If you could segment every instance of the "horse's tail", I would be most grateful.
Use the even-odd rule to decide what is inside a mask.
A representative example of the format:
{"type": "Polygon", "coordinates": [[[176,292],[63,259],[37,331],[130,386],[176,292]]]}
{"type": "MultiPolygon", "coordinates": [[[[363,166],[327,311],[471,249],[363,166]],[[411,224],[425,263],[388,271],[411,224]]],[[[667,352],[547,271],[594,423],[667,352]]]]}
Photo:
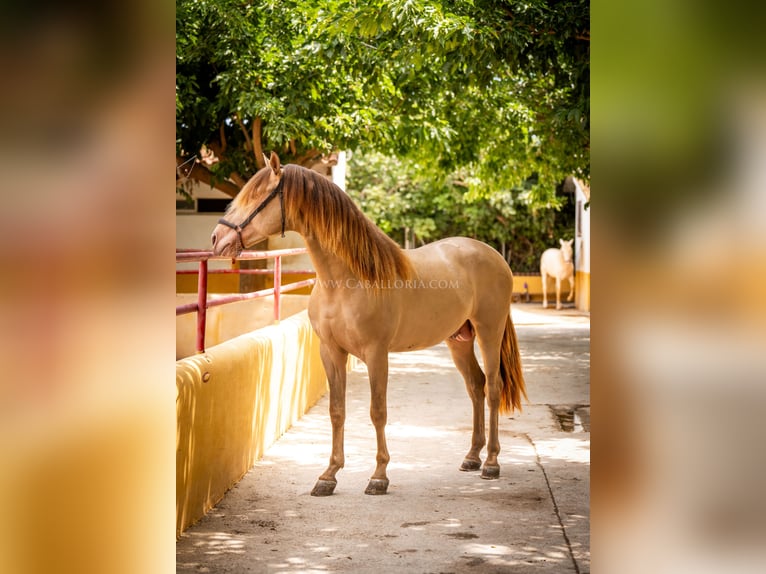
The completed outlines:
{"type": "Polygon", "coordinates": [[[516,409],[521,410],[521,395],[528,401],[523,374],[515,329],[509,312],[507,318],[501,344],[500,374],[503,386],[501,392],[500,413],[509,413],[516,409]]]}

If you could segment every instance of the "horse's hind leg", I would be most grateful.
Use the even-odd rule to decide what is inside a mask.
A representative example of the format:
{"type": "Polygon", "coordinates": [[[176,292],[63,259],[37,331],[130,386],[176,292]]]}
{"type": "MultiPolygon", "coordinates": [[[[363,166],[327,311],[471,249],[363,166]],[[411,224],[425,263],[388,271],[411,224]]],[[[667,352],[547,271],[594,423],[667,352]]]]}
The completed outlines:
{"type": "Polygon", "coordinates": [[[466,471],[479,470],[481,465],[480,453],[486,443],[485,432],[484,405],[484,385],[485,379],[474,353],[474,337],[469,340],[458,341],[450,338],[446,342],[456,367],[463,377],[470,398],[473,406],[473,429],[471,447],[469,451],[461,465],[460,470],[466,471]]]}
{"type": "Polygon", "coordinates": [[[364,494],[377,495],[386,494],[389,483],[386,472],[387,467],[390,457],[387,447],[385,433],[385,428],[387,420],[387,394],[388,372],[388,352],[384,349],[376,349],[373,353],[365,352],[371,391],[370,416],[376,431],[377,444],[376,469],[367,486],[364,494]]]}
{"type": "Polygon", "coordinates": [[[491,322],[484,324],[475,322],[478,343],[482,356],[486,379],[487,401],[489,408],[489,429],[487,447],[487,458],[482,469],[482,478],[489,479],[495,479],[499,477],[500,468],[498,461],[498,455],[500,451],[499,434],[499,410],[501,398],[502,381],[500,375],[500,358],[502,336],[505,324],[503,316],[503,322],[495,325],[491,322]]]}
{"type": "Polygon", "coordinates": [[[337,483],[335,475],[344,465],[344,434],[345,412],[346,378],[346,365],[348,356],[346,352],[322,343],[320,347],[320,356],[328,378],[330,407],[329,411],[332,427],[332,450],[328,467],[317,481],[311,493],[312,496],[327,496],[332,494],[337,483]]]}

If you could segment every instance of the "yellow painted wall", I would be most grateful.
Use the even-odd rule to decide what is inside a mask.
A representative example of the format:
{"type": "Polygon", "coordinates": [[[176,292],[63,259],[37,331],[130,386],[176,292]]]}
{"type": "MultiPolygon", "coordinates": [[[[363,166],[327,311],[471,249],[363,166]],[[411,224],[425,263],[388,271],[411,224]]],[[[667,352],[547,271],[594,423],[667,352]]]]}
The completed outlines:
{"type": "MultiPolygon", "coordinates": [[[[208,308],[207,310],[206,331],[206,347],[211,347],[242,334],[274,324],[273,297],[265,297],[208,308]]],[[[196,354],[196,313],[190,313],[176,317],[176,360],[196,354]]],[[[281,295],[281,316],[283,320],[306,309],[308,304],[308,296],[289,293],[281,295]]],[[[196,294],[176,294],[176,305],[196,302],[196,294]]]]}
{"type": "MultiPolygon", "coordinates": [[[[228,273],[226,274],[208,274],[208,293],[236,293],[240,291],[239,284],[239,274],[228,273]]],[[[198,278],[196,274],[176,274],[176,293],[197,293],[198,278]]],[[[283,285],[316,277],[315,274],[306,274],[292,273],[288,271],[283,271],[282,278],[283,285]]],[[[264,280],[265,284],[264,289],[268,288],[272,288],[274,284],[272,275],[265,275],[264,280]]],[[[310,294],[312,287],[306,287],[290,292],[294,294],[310,294]]]]}
{"type": "Polygon", "coordinates": [[[587,272],[577,271],[575,275],[575,305],[577,309],[590,312],[590,273],[587,272]]]}
{"type": "Polygon", "coordinates": [[[525,290],[524,285],[526,282],[531,301],[542,301],[542,284],[540,275],[520,275],[514,274],[513,288],[514,300],[516,300],[516,295],[520,295],[522,303],[525,299],[525,290]]]}
{"type": "Polygon", "coordinates": [[[308,321],[307,312],[304,311],[275,325],[245,334],[207,349],[206,353],[181,360],[176,362],[177,404],[176,535],[205,515],[263,454],[265,450],[322,396],[326,389],[326,378],[319,355],[319,342],[308,321]]]}
{"type": "MultiPolygon", "coordinates": [[[[522,303],[524,300],[524,283],[527,283],[531,301],[542,301],[542,280],[540,275],[533,275],[529,276],[519,275],[514,275],[514,295],[520,294],[522,303]]],[[[577,271],[575,275],[575,283],[574,287],[575,291],[574,299],[577,309],[590,311],[590,274],[577,271]],[[583,305],[587,304],[587,306],[581,306],[581,300],[583,305]]],[[[555,280],[549,277],[548,280],[548,291],[549,305],[552,300],[555,305],[555,280]]],[[[563,302],[568,295],[570,286],[568,282],[562,280],[561,293],[561,298],[563,302]]]]}
{"type": "MultiPolygon", "coordinates": [[[[239,275],[232,273],[220,274],[222,273],[208,273],[208,293],[235,293],[239,292],[239,275]]],[[[176,293],[196,293],[198,284],[198,274],[176,274],[176,293]]]]}

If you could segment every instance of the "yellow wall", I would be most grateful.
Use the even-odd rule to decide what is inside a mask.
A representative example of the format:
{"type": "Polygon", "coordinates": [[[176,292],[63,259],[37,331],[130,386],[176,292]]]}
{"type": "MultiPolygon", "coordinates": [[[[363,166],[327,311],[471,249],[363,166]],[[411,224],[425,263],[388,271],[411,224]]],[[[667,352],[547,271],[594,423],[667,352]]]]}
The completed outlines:
{"type": "MultiPolygon", "coordinates": [[[[274,324],[273,297],[265,297],[208,308],[207,312],[205,341],[208,348],[247,332],[274,324]]],[[[196,354],[196,312],[176,316],[176,360],[196,354]]],[[[308,296],[286,293],[280,299],[282,320],[306,309],[308,304],[308,296]]],[[[176,294],[176,305],[196,302],[196,294],[176,294]]]]}
{"type": "Polygon", "coordinates": [[[575,275],[575,304],[576,308],[582,311],[590,311],[590,273],[587,272],[577,271],[575,275]]]}
{"type": "Polygon", "coordinates": [[[176,535],[205,515],[263,454],[265,450],[323,395],[326,389],[326,378],[319,355],[319,342],[308,321],[307,312],[304,311],[275,325],[245,334],[219,345],[208,348],[206,353],[181,360],[176,362],[177,402],[176,535]]]}
{"type": "MultiPolygon", "coordinates": [[[[221,274],[213,273],[208,275],[208,293],[236,293],[240,291],[240,275],[231,273],[221,274]]],[[[197,293],[198,278],[196,274],[176,274],[176,293],[197,293]]],[[[315,274],[302,274],[283,271],[282,276],[282,285],[316,277],[315,274]]],[[[274,287],[273,275],[264,275],[264,289],[274,287]]],[[[305,287],[294,291],[289,292],[295,294],[310,294],[312,287],[305,287]]]]}
{"type": "MultiPolygon", "coordinates": [[[[540,275],[533,275],[529,276],[519,275],[514,275],[514,285],[513,289],[514,295],[521,294],[521,301],[524,302],[524,283],[527,283],[531,301],[542,301],[542,280],[540,275]]],[[[577,271],[575,275],[574,296],[575,305],[578,309],[588,311],[590,310],[590,274],[577,271]]],[[[555,280],[549,277],[548,280],[548,292],[549,304],[552,300],[555,304],[555,280]]],[[[562,281],[561,292],[562,302],[568,295],[570,287],[568,281],[562,281]]]]}
{"type": "Polygon", "coordinates": [[[514,275],[513,286],[513,290],[514,294],[522,294],[522,302],[525,293],[524,284],[526,283],[531,297],[534,299],[538,298],[542,300],[542,288],[541,277],[538,275],[514,275]]]}
{"type": "MultiPolygon", "coordinates": [[[[235,293],[239,292],[239,284],[240,278],[239,274],[229,273],[224,274],[218,273],[208,273],[208,293],[235,293]]],[[[176,293],[196,293],[198,284],[198,274],[176,274],[176,293]]]]}

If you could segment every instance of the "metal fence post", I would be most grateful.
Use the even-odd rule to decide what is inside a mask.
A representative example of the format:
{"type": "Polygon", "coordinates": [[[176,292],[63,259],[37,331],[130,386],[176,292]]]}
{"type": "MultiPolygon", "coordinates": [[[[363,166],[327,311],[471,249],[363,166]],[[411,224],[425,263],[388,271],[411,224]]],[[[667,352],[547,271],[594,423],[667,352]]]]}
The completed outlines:
{"type": "Polygon", "coordinates": [[[274,262],[274,318],[277,323],[280,321],[281,315],[280,294],[281,290],[281,256],[276,256],[274,262]]]}
{"type": "Polygon", "coordinates": [[[197,316],[197,326],[196,349],[197,353],[204,353],[205,349],[206,316],[207,302],[207,296],[208,262],[206,258],[199,262],[198,287],[197,316]]]}

